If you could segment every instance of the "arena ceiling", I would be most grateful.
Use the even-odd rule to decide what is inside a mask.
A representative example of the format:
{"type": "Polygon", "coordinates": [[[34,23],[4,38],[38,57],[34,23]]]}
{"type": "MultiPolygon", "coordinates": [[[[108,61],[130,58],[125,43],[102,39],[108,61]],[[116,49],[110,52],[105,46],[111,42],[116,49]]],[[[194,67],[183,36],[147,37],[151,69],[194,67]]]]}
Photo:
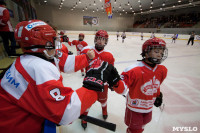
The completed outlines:
{"type": "MultiPolygon", "coordinates": [[[[174,10],[182,8],[187,8],[195,6],[200,6],[200,0],[111,0],[111,4],[113,13],[117,12],[132,13],[152,13],[156,11],[159,12],[167,10],[174,10]]],[[[63,10],[61,9],[65,8],[72,10],[74,10],[81,9],[82,11],[89,10],[97,12],[95,11],[104,11],[104,0],[35,0],[36,3],[42,5],[52,5],[58,7],[58,9],[63,10]]]]}

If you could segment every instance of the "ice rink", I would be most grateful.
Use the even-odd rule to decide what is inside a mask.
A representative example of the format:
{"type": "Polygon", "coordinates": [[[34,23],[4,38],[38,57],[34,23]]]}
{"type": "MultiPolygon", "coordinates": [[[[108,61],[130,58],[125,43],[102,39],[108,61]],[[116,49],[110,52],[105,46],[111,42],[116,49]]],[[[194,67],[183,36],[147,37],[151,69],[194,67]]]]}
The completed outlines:
{"type": "MultiPolygon", "coordinates": [[[[168,57],[162,64],[166,66],[168,70],[168,74],[167,77],[161,86],[161,90],[164,96],[164,102],[165,106],[163,111],[161,112],[159,108],[154,107],[153,112],[152,121],[148,124],[145,127],[144,133],[169,133],[173,132],[173,128],[181,127],[185,127],[189,128],[193,130],[199,130],[195,132],[200,132],[200,65],[200,42],[195,41],[193,46],[187,44],[187,40],[176,40],[176,43],[171,43],[171,39],[165,39],[168,49],[168,57]]],[[[127,67],[135,63],[137,59],[143,59],[140,55],[143,42],[149,38],[146,38],[142,41],[139,37],[131,36],[127,36],[123,44],[120,37],[118,42],[115,35],[109,35],[109,41],[105,49],[109,50],[113,53],[115,60],[115,66],[120,74],[127,67]]],[[[108,118],[106,121],[117,124],[116,133],[125,133],[127,127],[124,123],[125,107],[125,98],[118,94],[109,90],[108,95],[108,118]]],[[[57,127],[57,133],[111,133],[112,131],[107,130],[89,123],[87,129],[84,131],[80,123],[81,121],[78,119],[70,125],[63,126],[57,127]]],[[[70,74],[63,74],[63,81],[65,86],[72,87],[74,90],[82,86],[82,82],[83,78],[80,71],[70,74]]],[[[102,115],[101,103],[97,102],[91,107],[88,115],[103,120],[102,115]]],[[[90,45],[94,45],[94,35],[86,35],[84,40],[90,45]]],[[[70,34],[68,36],[71,41],[78,38],[78,34],[74,35],[70,34]]],[[[76,54],[75,46],[65,45],[75,54],[76,54]]],[[[191,132],[193,131],[186,131],[183,133],[191,132]]]]}

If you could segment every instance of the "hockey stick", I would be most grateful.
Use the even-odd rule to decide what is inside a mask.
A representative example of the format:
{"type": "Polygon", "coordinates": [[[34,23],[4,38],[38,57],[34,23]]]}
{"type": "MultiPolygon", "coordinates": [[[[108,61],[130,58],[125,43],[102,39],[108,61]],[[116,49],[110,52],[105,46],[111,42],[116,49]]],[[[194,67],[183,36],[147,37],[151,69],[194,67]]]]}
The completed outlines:
{"type": "Polygon", "coordinates": [[[96,118],[89,116],[83,115],[82,114],[79,118],[85,121],[89,122],[93,124],[104,128],[112,131],[115,132],[116,128],[116,124],[110,123],[96,118]]]}

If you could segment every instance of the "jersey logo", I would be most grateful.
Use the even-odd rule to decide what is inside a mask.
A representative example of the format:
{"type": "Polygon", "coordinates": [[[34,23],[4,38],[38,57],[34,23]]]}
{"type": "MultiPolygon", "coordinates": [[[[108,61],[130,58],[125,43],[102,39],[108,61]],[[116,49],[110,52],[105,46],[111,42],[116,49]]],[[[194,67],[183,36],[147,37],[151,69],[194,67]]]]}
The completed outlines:
{"type": "Polygon", "coordinates": [[[81,50],[83,49],[83,45],[79,44],[77,46],[78,50],[82,51],[81,50]]]}
{"type": "Polygon", "coordinates": [[[8,84],[9,82],[12,86],[13,84],[15,88],[19,88],[17,87],[21,84],[20,83],[16,83],[15,79],[11,76],[11,73],[10,68],[9,68],[5,75],[6,75],[6,79],[8,80],[8,84]]]}
{"type": "Polygon", "coordinates": [[[50,92],[50,95],[57,101],[59,101],[64,100],[65,96],[62,96],[60,90],[61,89],[56,88],[54,90],[53,88],[50,92]]]}
{"type": "Polygon", "coordinates": [[[158,89],[160,85],[160,81],[159,80],[155,78],[155,77],[154,75],[153,79],[152,79],[149,81],[145,83],[143,83],[145,84],[141,86],[141,92],[145,94],[146,95],[154,95],[152,94],[157,93],[157,89],[158,89]]]}

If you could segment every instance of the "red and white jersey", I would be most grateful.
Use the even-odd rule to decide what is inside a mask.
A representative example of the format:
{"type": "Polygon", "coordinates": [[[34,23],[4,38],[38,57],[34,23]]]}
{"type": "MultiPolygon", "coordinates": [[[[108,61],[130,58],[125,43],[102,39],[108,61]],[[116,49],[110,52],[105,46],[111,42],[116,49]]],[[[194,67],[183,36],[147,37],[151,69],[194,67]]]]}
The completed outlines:
{"type": "Polygon", "coordinates": [[[67,47],[66,47],[64,43],[62,43],[62,46],[61,51],[67,54],[69,53],[67,52],[69,52],[67,47]]]}
{"type": "Polygon", "coordinates": [[[107,50],[104,49],[100,51],[97,51],[95,48],[95,46],[86,46],[88,47],[84,47],[81,52],[81,54],[86,54],[88,50],[92,49],[93,50],[95,51],[95,58],[92,60],[96,59],[98,59],[108,62],[110,64],[114,65],[115,60],[111,52],[107,50]]]}
{"type": "Polygon", "coordinates": [[[10,17],[9,12],[5,7],[1,6],[0,7],[0,31],[9,32],[13,32],[13,28],[10,22],[10,17]]]}
{"type": "Polygon", "coordinates": [[[123,94],[129,89],[129,91],[127,97],[127,106],[130,110],[141,113],[147,113],[152,111],[152,108],[154,104],[156,97],[160,95],[160,86],[164,79],[166,78],[167,74],[167,69],[165,66],[161,65],[156,65],[153,69],[142,61],[139,61],[135,64],[130,66],[123,71],[121,75],[122,80],[119,83],[119,84],[118,88],[114,88],[116,92],[123,94]]]}
{"type": "MultiPolygon", "coordinates": [[[[55,65],[47,61],[35,56],[29,55],[22,55],[16,59],[16,60],[12,65],[6,72],[0,83],[0,131],[8,133],[40,133],[42,129],[42,125],[45,118],[57,124],[63,125],[68,124],[72,122],[76,119],[88,108],[97,100],[97,94],[95,91],[89,90],[83,87],[80,88],[75,91],[68,87],[64,87],[62,81],[62,77],[55,65]]],[[[75,58],[70,61],[75,62],[75,58]]]]}
{"type": "Polygon", "coordinates": [[[84,41],[74,40],[72,42],[68,41],[68,43],[70,46],[75,45],[77,50],[77,55],[80,55],[80,51],[85,47],[89,45],[84,41]]]}

